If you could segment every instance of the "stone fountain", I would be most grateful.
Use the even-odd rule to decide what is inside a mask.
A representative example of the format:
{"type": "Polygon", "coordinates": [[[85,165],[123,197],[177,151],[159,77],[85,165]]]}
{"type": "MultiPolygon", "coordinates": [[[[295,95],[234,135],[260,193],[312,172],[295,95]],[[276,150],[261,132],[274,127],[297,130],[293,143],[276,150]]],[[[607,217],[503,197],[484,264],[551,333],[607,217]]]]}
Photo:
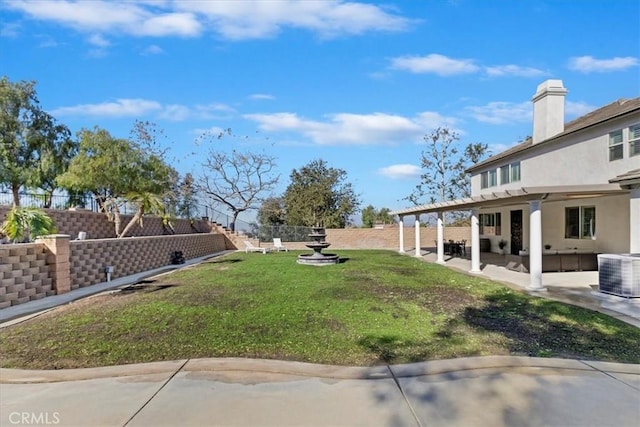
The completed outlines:
{"type": "Polygon", "coordinates": [[[312,227],[312,232],[308,235],[313,241],[304,245],[313,250],[313,254],[302,254],[298,256],[297,263],[302,264],[321,266],[336,264],[339,262],[339,256],[335,254],[322,254],[322,250],[330,246],[330,243],[325,241],[326,235],[324,227],[312,227]]]}

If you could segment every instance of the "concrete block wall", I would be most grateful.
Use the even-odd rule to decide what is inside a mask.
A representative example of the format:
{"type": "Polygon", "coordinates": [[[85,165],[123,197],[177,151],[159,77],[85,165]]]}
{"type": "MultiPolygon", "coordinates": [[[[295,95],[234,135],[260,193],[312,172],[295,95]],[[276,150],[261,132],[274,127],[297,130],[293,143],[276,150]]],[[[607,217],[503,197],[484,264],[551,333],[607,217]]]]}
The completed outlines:
{"type": "MultiPolygon", "coordinates": [[[[399,227],[395,225],[381,228],[326,229],[326,241],[332,244],[326,251],[340,249],[380,249],[399,250],[399,227]]],[[[451,240],[457,241],[466,240],[469,247],[471,236],[470,227],[444,227],[444,237],[446,241],[451,240]]],[[[437,231],[435,227],[420,227],[420,244],[421,248],[436,246],[437,231]]],[[[404,237],[404,246],[405,250],[415,249],[415,227],[405,226],[403,231],[404,237]]],[[[283,242],[288,249],[307,249],[303,242],[283,242]]],[[[272,246],[272,242],[261,242],[261,246],[266,247],[272,246]]],[[[244,244],[237,247],[244,250],[244,244]]]]}
{"type": "MultiPolygon", "coordinates": [[[[43,209],[52,219],[59,233],[68,235],[74,240],[80,231],[87,232],[87,239],[96,239],[115,238],[115,224],[109,221],[105,214],[82,210],[67,210],[43,209]]],[[[136,224],[128,236],[147,236],[164,235],[169,233],[163,228],[161,218],[156,216],[144,216],[143,221],[143,228],[136,224]]],[[[172,219],[175,234],[208,233],[212,231],[212,226],[208,221],[200,220],[172,219]]],[[[4,221],[6,214],[12,207],[8,206],[0,206],[0,223],[4,221]]],[[[122,215],[122,230],[132,217],[132,215],[122,215]]]]}
{"type": "Polygon", "coordinates": [[[30,244],[0,245],[0,309],[53,295],[55,292],[47,263],[47,252],[43,244],[30,244]]]}
{"type": "Polygon", "coordinates": [[[220,234],[193,234],[183,235],[140,237],[129,238],[74,241],[70,241],[70,273],[71,289],[89,286],[106,281],[105,267],[110,266],[114,267],[113,279],[165,266],[170,264],[170,256],[173,251],[182,251],[186,260],[222,251],[226,249],[225,237],[220,234]]]}

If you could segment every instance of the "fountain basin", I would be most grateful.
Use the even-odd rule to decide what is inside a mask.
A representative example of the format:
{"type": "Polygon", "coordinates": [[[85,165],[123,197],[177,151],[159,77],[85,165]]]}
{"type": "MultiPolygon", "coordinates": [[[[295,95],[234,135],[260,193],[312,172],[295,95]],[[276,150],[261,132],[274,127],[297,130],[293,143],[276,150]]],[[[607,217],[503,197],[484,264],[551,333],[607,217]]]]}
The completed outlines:
{"type": "Polygon", "coordinates": [[[323,254],[318,252],[311,254],[302,254],[298,256],[297,263],[307,265],[321,266],[337,264],[339,263],[339,256],[336,254],[323,254]]]}
{"type": "Polygon", "coordinates": [[[302,264],[320,266],[336,264],[339,262],[339,256],[335,254],[322,254],[322,250],[330,246],[331,244],[325,241],[326,234],[324,228],[316,226],[317,227],[312,227],[312,232],[308,236],[314,241],[304,244],[315,252],[311,254],[302,254],[298,256],[297,263],[302,264]]]}

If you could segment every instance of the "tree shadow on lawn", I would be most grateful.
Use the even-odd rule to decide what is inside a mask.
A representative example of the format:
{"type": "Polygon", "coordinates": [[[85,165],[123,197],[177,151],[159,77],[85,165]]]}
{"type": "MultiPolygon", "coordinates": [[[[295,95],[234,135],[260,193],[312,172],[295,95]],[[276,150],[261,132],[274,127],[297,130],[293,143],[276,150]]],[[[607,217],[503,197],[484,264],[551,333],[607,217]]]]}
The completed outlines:
{"type": "Polygon", "coordinates": [[[461,310],[449,313],[447,318],[429,338],[414,339],[392,334],[370,334],[360,339],[357,343],[368,350],[380,363],[388,364],[417,362],[429,360],[477,356],[491,354],[506,354],[537,357],[552,357],[640,364],[640,348],[636,345],[640,340],[640,330],[600,313],[507,290],[500,290],[482,298],[475,304],[471,303],[461,310]]]}
{"type": "Polygon", "coordinates": [[[629,363],[640,363],[640,348],[636,345],[640,339],[640,331],[622,322],[600,313],[540,298],[532,298],[516,292],[498,291],[484,298],[485,303],[479,307],[466,307],[463,317],[465,323],[476,330],[498,333],[507,339],[509,351],[515,354],[524,354],[535,357],[555,357],[610,361],[629,363]]]}
{"type": "Polygon", "coordinates": [[[147,279],[136,282],[138,283],[122,287],[117,294],[126,295],[138,292],[143,293],[154,292],[178,286],[179,285],[163,283],[155,284],[159,281],[155,279],[147,279]]]}

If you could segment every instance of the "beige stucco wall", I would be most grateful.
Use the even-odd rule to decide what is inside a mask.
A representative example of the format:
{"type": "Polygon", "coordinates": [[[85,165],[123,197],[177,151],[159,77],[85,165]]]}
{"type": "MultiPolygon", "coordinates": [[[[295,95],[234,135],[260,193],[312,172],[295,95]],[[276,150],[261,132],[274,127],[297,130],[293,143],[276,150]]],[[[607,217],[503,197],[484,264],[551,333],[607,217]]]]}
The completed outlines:
{"type": "MultiPolygon", "coordinates": [[[[640,123],[640,112],[627,118],[612,120],[605,124],[564,137],[560,141],[549,144],[542,144],[528,150],[501,163],[493,164],[478,171],[472,177],[472,194],[486,194],[524,187],[601,184],[607,184],[609,179],[634,169],[640,168],[640,155],[630,157],[628,139],[628,129],[631,125],[640,123]],[[480,188],[480,173],[515,161],[521,161],[521,181],[484,189],[480,188]],[[623,158],[615,161],[609,161],[609,133],[618,129],[623,129],[623,158]]],[[[498,169],[498,180],[501,175],[498,169]]]]}
{"type": "MultiPolygon", "coordinates": [[[[574,249],[599,253],[621,253],[628,252],[630,242],[629,205],[629,194],[611,196],[579,199],[559,202],[542,202],[542,244],[552,244],[552,250],[574,249]],[[564,238],[565,228],[565,207],[596,206],[596,239],[568,239],[564,238]]],[[[492,241],[492,249],[497,248],[497,242],[502,238],[510,242],[510,210],[523,210],[523,247],[529,248],[529,204],[525,204],[498,209],[483,209],[478,213],[502,212],[502,236],[480,236],[488,238],[492,241]]]]}

